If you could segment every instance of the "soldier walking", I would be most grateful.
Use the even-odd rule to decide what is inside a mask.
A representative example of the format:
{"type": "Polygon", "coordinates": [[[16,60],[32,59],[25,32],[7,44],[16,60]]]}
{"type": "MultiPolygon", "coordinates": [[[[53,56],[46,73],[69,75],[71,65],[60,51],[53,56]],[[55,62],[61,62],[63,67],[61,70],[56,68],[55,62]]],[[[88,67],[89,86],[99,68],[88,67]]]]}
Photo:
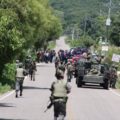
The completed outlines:
{"type": "Polygon", "coordinates": [[[63,120],[66,115],[66,108],[67,98],[68,100],[67,94],[70,93],[71,89],[71,87],[68,83],[64,81],[64,73],[60,70],[59,69],[56,73],[56,75],[57,81],[53,82],[51,86],[51,93],[52,91],[51,96],[51,101],[54,106],[54,120],[58,120],[56,119],[60,116],[58,115],[62,115],[63,118],[63,120]]]}
{"type": "Polygon", "coordinates": [[[23,88],[23,83],[25,75],[27,75],[27,73],[23,68],[23,67],[22,63],[19,63],[19,68],[16,69],[16,80],[15,84],[16,96],[15,96],[17,99],[18,95],[19,90],[20,92],[20,96],[22,96],[23,88]]]}

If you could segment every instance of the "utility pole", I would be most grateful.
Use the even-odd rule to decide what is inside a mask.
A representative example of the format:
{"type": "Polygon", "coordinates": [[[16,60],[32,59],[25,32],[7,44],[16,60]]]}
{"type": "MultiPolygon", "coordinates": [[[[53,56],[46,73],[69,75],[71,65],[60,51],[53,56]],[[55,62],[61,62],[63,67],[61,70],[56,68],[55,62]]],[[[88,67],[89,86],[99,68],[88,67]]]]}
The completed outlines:
{"type": "Polygon", "coordinates": [[[109,28],[111,24],[111,18],[110,20],[111,14],[111,8],[112,0],[110,0],[109,5],[108,16],[106,20],[106,42],[108,42],[109,36],[109,28]]]}
{"type": "Polygon", "coordinates": [[[84,25],[85,23],[84,28],[84,39],[86,35],[86,25],[87,27],[86,19],[86,15],[85,17],[85,21],[84,25]]]}
{"type": "Polygon", "coordinates": [[[100,13],[99,13],[101,17],[102,15],[102,10],[100,8],[100,13]]]}
{"type": "Polygon", "coordinates": [[[108,18],[110,18],[111,12],[111,10],[112,0],[110,0],[108,13],[108,18]]]}
{"type": "Polygon", "coordinates": [[[74,36],[75,30],[73,27],[72,34],[72,40],[74,40],[74,36]]]}

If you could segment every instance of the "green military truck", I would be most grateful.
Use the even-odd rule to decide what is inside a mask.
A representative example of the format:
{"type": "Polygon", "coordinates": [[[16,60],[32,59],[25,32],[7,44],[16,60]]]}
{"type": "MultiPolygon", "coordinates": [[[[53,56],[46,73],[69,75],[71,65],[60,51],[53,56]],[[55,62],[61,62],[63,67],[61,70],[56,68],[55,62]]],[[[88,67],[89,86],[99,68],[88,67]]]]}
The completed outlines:
{"type": "Polygon", "coordinates": [[[82,59],[78,60],[78,61],[76,65],[75,71],[76,73],[75,72],[76,76],[76,81],[77,87],[81,87],[87,83],[93,84],[97,84],[101,86],[105,89],[109,89],[109,82],[110,84],[109,78],[110,74],[109,73],[109,68],[108,66],[104,64],[103,66],[103,64],[95,63],[91,61],[86,61],[85,59],[82,59]]]}

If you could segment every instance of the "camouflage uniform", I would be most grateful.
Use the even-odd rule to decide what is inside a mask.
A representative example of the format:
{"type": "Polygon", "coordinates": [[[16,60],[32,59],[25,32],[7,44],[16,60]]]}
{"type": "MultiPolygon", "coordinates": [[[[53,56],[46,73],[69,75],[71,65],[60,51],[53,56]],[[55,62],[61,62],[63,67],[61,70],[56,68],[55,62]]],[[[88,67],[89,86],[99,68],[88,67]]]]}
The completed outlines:
{"type": "MultiPolygon", "coordinates": [[[[52,83],[51,87],[52,95],[51,93],[52,98],[53,99],[51,99],[54,106],[54,120],[57,120],[57,117],[59,117],[60,113],[65,117],[66,115],[66,109],[67,97],[68,99],[67,95],[70,91],[71,90],[71,86],[61,78],[61,79],[58,80],[52,83]]],[[[61,76],[64,76],[64,73],[60,70],[58,72],[57,70],[56,76],[57,76],[59,72],[61,76]]]]}
{"type": "Polygon", "coordinates": [[[16,80],[15,87],[16,93],[16,97],[18,97],[18,92],[20,89],[20,96],[22,96],[23,86],[24,77],[27,72],[22,68],[22,65],[19,65],[19,68],[16,69],[16,80]]]}
{"type": "Polygon", "coordinates": [[[73,67],[71,63],[68,63],[67,68],[67,81],[70,82],[71,82],[72,77],[73,73],[73,67]]]}
{"type": "Polygon", "coordinates": [[[113,66],[112,64],[112,67],[110,71],[110,87],[115,88],[116,83],[117,79],[117,71],[114,64],[113,66]]]}

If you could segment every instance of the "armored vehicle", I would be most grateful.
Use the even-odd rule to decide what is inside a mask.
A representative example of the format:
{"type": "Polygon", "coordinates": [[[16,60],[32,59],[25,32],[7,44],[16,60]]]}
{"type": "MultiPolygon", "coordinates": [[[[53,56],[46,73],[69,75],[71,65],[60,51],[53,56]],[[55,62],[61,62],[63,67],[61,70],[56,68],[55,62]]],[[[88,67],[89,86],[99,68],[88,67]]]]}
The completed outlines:
{"type": "Polygon", "coordinates": [[[85,85],[87,83],[93,84],[97,84],[101,86],[106,89],[109,89],[109,67],[107,65],[103,64],[96,63],[91,61],[87,61],[86,59],[81,59],[77,62],[75,70],[76,76],[76,83],[78,87],[82,87],[82,85],[85,85]]]}

